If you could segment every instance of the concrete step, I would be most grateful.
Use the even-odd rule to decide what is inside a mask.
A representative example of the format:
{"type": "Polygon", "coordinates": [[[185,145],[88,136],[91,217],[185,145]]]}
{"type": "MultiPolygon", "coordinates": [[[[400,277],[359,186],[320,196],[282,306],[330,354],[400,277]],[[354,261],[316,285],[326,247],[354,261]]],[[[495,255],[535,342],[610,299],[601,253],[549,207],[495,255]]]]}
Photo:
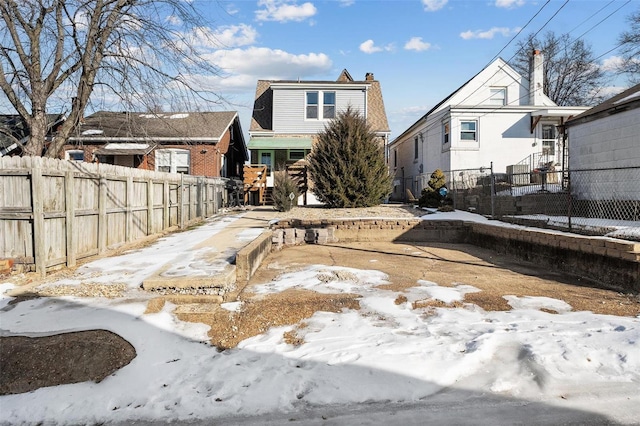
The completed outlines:
{"type": "Polygon", "coordinates": [[[156,291],[162,294],[202,294],[221,295],[234,287],[236,280],[236,265],[228,265],[222,270],[212,275],[194,276],[171,276],[163,275],[163,270],[144,280],[142,284],[143,289],[150,291],[156,291]]]}

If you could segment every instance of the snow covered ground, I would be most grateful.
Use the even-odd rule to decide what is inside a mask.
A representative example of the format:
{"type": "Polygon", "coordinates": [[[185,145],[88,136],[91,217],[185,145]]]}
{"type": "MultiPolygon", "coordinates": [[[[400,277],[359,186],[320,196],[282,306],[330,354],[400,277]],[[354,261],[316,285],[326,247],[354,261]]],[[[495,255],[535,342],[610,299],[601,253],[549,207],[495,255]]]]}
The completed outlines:
{"type": "MultiPolygon", "coordinates": [[[[0,422],[10,424],[33,423],[149,423],[175,421],[209,424],[284,424],[294,419],[304,424],[593,424],[613,423],[640,424],[640,319],[575,312],[562,300],[536,297],[505,297],[513,309],[508,312],[487,312],[472,304],[462,308],[412,309],[412,302],[431,298],[447,302],[462,300],[465,293],[479,291],[465,282],[449,288],[422,280],[404,294],[408,301],[396,305],[399,293],[378,288],[389,280],[382,272],[315,265],[256,287],[264,295],[299,286],[325,293],[360,293],[360,311],[346,310],[340,313],[318,312],[302,324],[270,329],[267,333],[245,340],[235,349],[219,352],[207,343],[207,326],[177,320],[169,303],[159,313],[145,314],[146,300],[136,287],[145,274],[143,266],[171,257],[170,249],[204,238],[207,230],[200,228],[171,236],[135,253],[94,261],[78,269],[78,275],[63,282],[71,285],[89,280],[102,283],[126,283],[132,293],[119,299],[41,298],[8,305],[11,298],[4,294],[0,300],[0,334],[39,336],[78,330],[105,329],[121,335],[135,347],[138,356],[129,364],[100,383],[87,382],[39,389],[33,392],[0,397],[0,422]],[[293,330],[305,343],[295,347],[284,342],[283,333],[293,330]],[[338,271],[337,277],[357,277],[359,282],[321,279],[324,274],[338,271]]],[[[465,214],[449,213],[429,217],[469,219],[465,214]]],[[[208,224],[209,231],[222,229],[226,222],[208,224]]],[[[240,303],[224,304],[227,309],[243,309],[240,303]]],[[[0,285],[0,294],[14,286],[8,282],[0,285]]]]}

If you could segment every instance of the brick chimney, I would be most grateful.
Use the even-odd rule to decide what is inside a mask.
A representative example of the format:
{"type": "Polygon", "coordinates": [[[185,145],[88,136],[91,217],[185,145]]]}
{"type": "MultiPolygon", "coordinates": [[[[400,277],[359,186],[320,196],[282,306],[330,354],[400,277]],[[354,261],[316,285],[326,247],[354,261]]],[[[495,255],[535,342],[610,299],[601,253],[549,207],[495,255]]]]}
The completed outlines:
{"type": "Polygon", "coordinates": [[[365,77],[365,81],[373,81],[374,79],[374,74],[370,72],[366,73],[365,77]]]}
{"type": "Polygon", "coordinates": [[[529,105],[535,106],[538,105],[542,105],[542,98],[544,94],[544,78],[543,74],[544,60],[544,54],[539,50],[533,50],[530,58],[529,67],[529,105]]]}

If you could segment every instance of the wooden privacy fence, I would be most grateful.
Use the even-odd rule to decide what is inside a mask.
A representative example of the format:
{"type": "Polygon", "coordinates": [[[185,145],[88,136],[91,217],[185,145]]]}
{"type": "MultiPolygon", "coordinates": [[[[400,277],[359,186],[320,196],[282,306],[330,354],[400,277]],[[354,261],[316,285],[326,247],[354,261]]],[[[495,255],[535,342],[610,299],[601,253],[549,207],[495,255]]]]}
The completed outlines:
{"type": "Polygon", "coordinates": [[[143,170],[117,166],[33,157],[0,157],[0,258],[9,258],[45,275],[47,269],[62,265],[73,266],[78,259],[99,254],[125,243],[129,243],[173,227],[183,228],[193,222],[216,214],[226,198],[225,186],[226,178],[208,178],[143,170]]]}

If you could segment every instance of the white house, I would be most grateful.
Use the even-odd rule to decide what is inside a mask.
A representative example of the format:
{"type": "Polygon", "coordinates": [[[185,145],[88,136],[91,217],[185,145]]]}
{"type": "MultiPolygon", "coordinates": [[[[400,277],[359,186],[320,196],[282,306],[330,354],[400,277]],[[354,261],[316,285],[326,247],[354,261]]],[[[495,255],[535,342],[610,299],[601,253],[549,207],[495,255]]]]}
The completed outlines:
{"type": "Polygon", "coordinates": [[[559,107],[543,93],[543,53],[536,51],[532,54],[531,78],[523,77],[502,59],[498,58],[439,103],[389,144],[390,171],[395,175],[393,199],[403,199],[407,188],[417,196],[434,170],[453,171],[488,167],[493,163],[494,172],[526,173],[537,167],[549,164],[563,165],[563,144],[557,128],[570,117],[581,113],[589,107],[559,107]]]}
{"type": "Polygon", "coordinates": [[[575,172],[576,178],[572,180],[572,192],[577,198],[594,200],[605,199],[640,200],[640,83],[566,122],[566,127],[568,136],[570,169],[575,172]],[[590,172],[591,178],[578,178],[582,173],[586,177],[590,172]]]}

